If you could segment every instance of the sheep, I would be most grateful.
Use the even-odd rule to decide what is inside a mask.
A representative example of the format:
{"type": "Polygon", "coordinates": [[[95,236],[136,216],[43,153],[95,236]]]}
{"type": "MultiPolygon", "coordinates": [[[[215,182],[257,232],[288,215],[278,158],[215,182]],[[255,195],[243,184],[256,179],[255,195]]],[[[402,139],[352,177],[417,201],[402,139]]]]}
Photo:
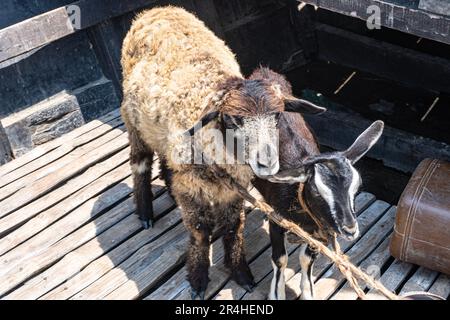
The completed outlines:
{"type": "MultiPolygon", "coordinates": [[[[331,234],[335,233],[349,240],[355,239],[359,234],[354,204],[355,196],[361,184],[360,175],[353,165],[375,144],[382,134],[384,125],[382,121],[377,121],[364,131],[346,151],[337,152],[320,153],[318,144],[312,131],[300,114],[284,113],[279,120],[279,133],[280,147],[279,152],[280,172],[271,177],[256,177],[252,183],[261,194],[267,203],[271,205],[277,213],[298,224],[317,239],[327,244],[331,234]],[[311,215],[302,211],[301,198],[311,215]]],[[[273,278],[269,294],[269,299],[285,300],[285,288],[284,273],[288,260],[285,247],[286,231],[271,221],[269,226],[272,250],[273,278]]],[[[301,285],[301,298],[307,300],[314,298],[314,291],[312,275],[313,264],[318,254],[304,243],[300,247],[301,285]]],[[[272,82],[278,82],[286,93],[291,94],[291,87],[278,75],[265,70],[256,72],[250,77],[254,79],[265,79],[270,78],[272,82]]],[[[290,234],[289,241],[301,242],[294,235],[290,234]]]]}
{"type": "Polygon", "coordinates": [[[130,145],[130,162],[133,176],[136,211],[145,229],[153,225],[153,212],[150,180],[154,151],[158,154],[170,191],[181,210],[183,222],[190,234],[187,258],[188,281],[191,287],[191,297],[203,299],[208,282],[210,243],[213,230],[219,229],[223,237],[225,265],[230,269],[232,278],[247,290],[251,290],[255,283],[244,254],[243,237],[244,220],[243,202],[237,193],[231,192],[216,180],[209,161],[191,162],[190,145],[185,144],[186,132],[194,134],[194,145],[199,145],[207,159],[211,160],[222,168],[242,186],[248,186],[254,175],[262,176],[275,174],[279,168],[277,148],[269,132],[275,132],[279,116],[284,111],[316,113],[323,112],[323,108],[281,92],[278,85],[267,80],[245,79],[231,50],[192,14],[180,8],[169,6],[145,11],[137,16],[125,38],[122,50],[123,86],[123,97],[121,113],[129,135],[130,145]],[[219,130],[222,134],[228,129],[237,129],[247,137],[258,136],[258,144],[249,146],[248,162],[221,163],[214,158],[221,149],[220,144],[201,134],[206,128],[219,130]],[[203,126],[200,133],[195,133],[203,126]]]}

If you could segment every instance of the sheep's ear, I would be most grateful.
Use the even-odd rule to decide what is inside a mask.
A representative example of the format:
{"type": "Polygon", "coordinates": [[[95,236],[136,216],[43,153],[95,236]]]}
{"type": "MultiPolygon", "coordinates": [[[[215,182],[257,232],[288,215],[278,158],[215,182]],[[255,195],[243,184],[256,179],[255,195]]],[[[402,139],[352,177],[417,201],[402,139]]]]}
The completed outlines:
{"type": "Polygon", "coordinates": [[[186,134],[193,135],[194,135],[195,131],[201,130],[200,129],[204,126],[205,126],[212,121],[218,117],[220,112],[218,111],[212,111],[203,116],[193,127],[186,131],[186,134]]]}
{"type": "Polygon", "coordinates": [[[321,107],[313,103],[303,99],[296,98],[292,96],[290,96],[285,98],[285,111],[309,114],[319,114],[324,112],[328,109],[321,107]]]}
{"type": "Polygon", "coordinates": [[[373,123],[361,134],[358,137],[352,145],[345,151],[343,153],[344,156],[351,161],[352,165],[355,163],[368,152],[379,139],[383,131],[384,125],[383,121],[378,120],[373,123]]]}
{"type": "Polygon", "coordinates": [[[308,174],[306,168],[307,167],[299,167],[301,168],[289,169],[281,171],[274,175],[268,177],[267,180],[274,183],[284,183],[288,184],[303,183],[308,179],[308,174]]]}

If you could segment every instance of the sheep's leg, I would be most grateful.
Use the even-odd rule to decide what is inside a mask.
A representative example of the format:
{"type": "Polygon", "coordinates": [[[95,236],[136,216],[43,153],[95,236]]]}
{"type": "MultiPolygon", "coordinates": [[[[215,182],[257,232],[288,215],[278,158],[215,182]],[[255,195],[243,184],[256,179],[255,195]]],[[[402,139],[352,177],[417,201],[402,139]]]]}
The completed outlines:
{"type": "Polygon", "coordinates": [[[210,261],[209,255],[210,251],[210,240],[211,232],[209,228],[203,224],[199,223],[195,228],[189,228],[191,231],[190,244],[188,252],[187,264],[188,274],[188,280],[191,286],[191,296],[192,300],[198,299],[204,300],[205,293],[209,281],[208,272],[210,261]]]}
{"type": "Polygon", "coordinates": [[[151,172],[154,152],[142,142],[134,130],[130,130],[129,135],[131,152],[130,155],[130,160],[134,184],[134,193],[137,211],[136,212],[140,219],[144,228],[147,229],[153,225],[153,194],[151,188],[151,172]]]}
{"type": "Polygon", "coordinates": [[[240,201],[235,204],[229,206],[223,216],[224,217],[228,217],[227,222],[224,226],[224,235],[222,239],[225,253],[224,258],[225,265],[230,269],[232,279],[250,293],[255,285],[254,278],[249,267],[245,256],[244,247],[243,231],[244,227],[245,215],[242,209],[242,201],[240,201]]]}
{"type": "Polygon", "coordinates": [[[269,300],[285,300],[285,284],[284,271],[286,267],[288,262],[288,258],[286,250],[285,240],[286,236],[284,229],[275,224],[271,222],[270,225],[270,235],[272,250],[272,255],[273,277],[269,294],[269,300]]]}
{"type": "Polygon", "coordinates": [[[300,252],[299,257],[301,269],[301,282],[300,286],[301,290],[301,300],[310,300],[314,299],[314,283],[312,274],[313,270],[313,265],[315,260],[317,256],[317,252],[313,250],[306,244],[302,244],[300,248],[300,252]]]}
{"type": "Polygon", "coordinates": [[[172,198],[174,198],[174,196],[172,190],[172,184],[173,174],[172,170],[168,167],[167,162],[164,158],[160,156],[159,160],[160,164],[160,176],[164,181],[169,193],[172,198]]]}
{"type": "Polygon", "coordinates": [[[187,278],[191,287],[191,297],[193,300],[197,298],[204,299],[206,289],[209,281],[208,274],[210,263],[210,244],[212,231],[214,228],[214,221],[210,206],[200,199],[193,197],[189,190],[183,190],[181,182],[183,177],[174,173],[171,178],[177,188],[173,191],[177,204],[181,207],[182,213],[183,223],[190,232],[190,240],[187,257],[187,278]]]}

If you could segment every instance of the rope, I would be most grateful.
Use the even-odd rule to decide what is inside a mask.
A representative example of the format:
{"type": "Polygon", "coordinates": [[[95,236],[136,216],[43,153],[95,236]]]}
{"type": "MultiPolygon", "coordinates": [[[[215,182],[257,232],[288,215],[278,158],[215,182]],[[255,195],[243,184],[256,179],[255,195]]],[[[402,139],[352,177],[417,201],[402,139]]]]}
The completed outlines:
{"type": "MultiPolygon", "coordinates": [[[[340,271],[346,278],[349,284],[355,291],[360,299],[365,300],[366,300],[366,296],[364,292],[360,287],[358,283],[356,278],[355,278],[350,270],[341,264],[336,264],[336,265],[340,271]]],[[[344,259],[349,263],[347,256],[344,255],[341,250],[340,247],[339,243],[338,243],[336,234],[334,234],[333,245],[335,252],[336,255],[340,256],[344,259]]],[[[360,270],[359,267],[358,270],[360,270]]]]}
{"type": "MultiPolygon", "coordinates": [[[[357,278],[368,284],[372,288],[377,290],[391,300],[396,300],[400,298],[393,293],[377,280],[365,273],[349,261],[348,257],[343,254],[338,243],[335,234],[333,245],[335,252],[331,250],[321,242],[317,240],[299,226],[283,217],[274,211],[272,207],[264,201],[255,199],[249,192],[232,178],[228,174],[225,170],[214,164],[212,166],[213,172],[220,181],[231,190],[237,192],[240,196],[265,213],[269,219],[283,228],[295,234],[303,239],[308,245],[327,257],[334,263],[347,280],[352,288],[353,288],[361,299],[365,299],[364,291],[358,286],[357,278]]],[[[307,210],[304,210],[308,212],[307,208],[303,208],[307,210]]],[[[303,203],[302,197],[300,198],[303,203]]]]}

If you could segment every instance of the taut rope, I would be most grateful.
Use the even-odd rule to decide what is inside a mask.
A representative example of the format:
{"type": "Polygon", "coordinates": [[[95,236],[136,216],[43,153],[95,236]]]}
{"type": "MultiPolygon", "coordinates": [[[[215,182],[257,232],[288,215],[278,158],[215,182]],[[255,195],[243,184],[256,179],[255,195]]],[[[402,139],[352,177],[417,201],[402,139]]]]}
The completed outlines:
{"type": "MultiPolygon", "coordinates": [[[[228,174],[225,170],[214,164],[213,163],[212,168],[214,173],[218,180],[230,189],[238,193],[240,196],[265,213],[271,221],[302,238],[307,244],[330,259],[338,268],[361,299],[365,299],[365,295],[363,290],[359,287],[356,277],[367,283],[371,287],[379,291],[389,299],[394,300],[400,299],[397,295],[393,293],[385,287],[377,280],[365,273],[349,261],[348,257],[344,255],[341,251],[335,235],[333,244],[335,252],[331,250],[321,242],[315,239],[298,225],[284,218],[274,211],[272,207],[262,200],[258,200],[252,196],[249,192],[232,178],[228,174]]],[[[304,209],[311,215],[307,208],[304,209]]],[[[300,201],[303,202],[302,197],[300,201]]]]}

